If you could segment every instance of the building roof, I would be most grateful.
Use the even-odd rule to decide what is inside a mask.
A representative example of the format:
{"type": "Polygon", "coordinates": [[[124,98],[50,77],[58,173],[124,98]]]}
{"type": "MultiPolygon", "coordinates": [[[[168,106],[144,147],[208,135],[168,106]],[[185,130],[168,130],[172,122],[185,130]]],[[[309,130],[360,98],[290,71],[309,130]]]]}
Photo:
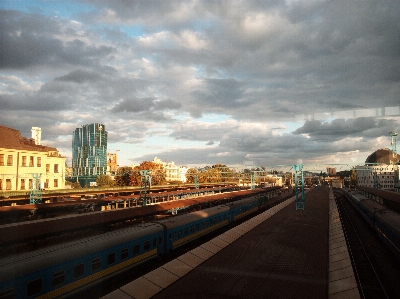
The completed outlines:
{"type": "Polygon", "coordinates": [[[27,138],[22,136],[19,130],[4,126],[0,125],[0,148],[4,148],[21,150],[38,151],[42,152],[57,151],[56,148],[40,145],[36,145],[34,138],[27,138]]]}
{"type": "Polygon", "coordinates": [[[394,157],[392,151],[393,150],[387,149],[389,148],[385,148],[383,149],[379,149],[368,156],[365,162],[366,164],[371,163],[379,163],[388,164],[397,163],[400,161],[400,157],[397,153],[394,157]]]}

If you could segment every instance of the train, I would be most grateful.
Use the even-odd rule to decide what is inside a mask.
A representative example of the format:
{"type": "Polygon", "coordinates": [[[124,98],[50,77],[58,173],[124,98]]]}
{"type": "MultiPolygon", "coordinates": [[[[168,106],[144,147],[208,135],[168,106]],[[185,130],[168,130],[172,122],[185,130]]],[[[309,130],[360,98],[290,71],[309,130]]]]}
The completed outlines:
{"type": "Polygon", "coordinates": [[[0,259],[0,299],[23,298],[68,298],[86,290],[108,279],[152,260],[157,259],[169,254],[177,248],[258,211],[269,208],[268,196],[253,196],[248,198],[177,216],[141,224],[118,230],[105,233],[80,240],[47,247],[24,253],[13,255],[0,259]]]}
{"type": "Polygon", "coordinates": [[[400,215],[399,213],[388,208],[375,200],[363,197],[360,193],[342,191],[342,192],[356,210],[358,210],[366,222],[374,229],[378,236],[388,247],[400,262],[400,215]]]}

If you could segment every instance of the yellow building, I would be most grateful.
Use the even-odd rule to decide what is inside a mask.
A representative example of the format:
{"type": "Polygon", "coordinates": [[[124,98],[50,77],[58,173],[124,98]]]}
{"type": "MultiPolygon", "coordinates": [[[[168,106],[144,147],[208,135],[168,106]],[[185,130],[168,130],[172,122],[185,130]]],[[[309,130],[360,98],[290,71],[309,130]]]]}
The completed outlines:
{"type": "Polygon", "coordinates": [[[34,184],[35,179],[41,188],[53,190],[65,188],[65,164],[66,158],[61,156],[57,149],[50,147],[36,144],[34,139],[22,137],[20,131],[18,130],[0,125],[0,191],[30,190],[34,184]]]}

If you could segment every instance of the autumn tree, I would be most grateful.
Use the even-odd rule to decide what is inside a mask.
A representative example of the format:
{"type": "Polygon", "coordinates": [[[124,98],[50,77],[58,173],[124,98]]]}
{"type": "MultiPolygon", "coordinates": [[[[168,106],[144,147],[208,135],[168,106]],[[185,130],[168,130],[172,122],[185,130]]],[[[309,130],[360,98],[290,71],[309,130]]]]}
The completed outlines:
{"type": "Polygon", "coordinates": [[[130,177],[131,167],[119,167],[117,170],[115,177],[115,185],[118,186],[129,186],[131,181],[130,177]]]}
{"type": "Polygon", "coordinates": [[[220,174],[220,181],[222,182],[226,182],[233,181],[235,176],[234,171],[225,165],[223,164],[215,164],[217,165],[213,165],[212,168],[218,170],[220,174]]]}
{"type": "Polygon", "coordinates": [[[191,168],[187,170],[186,175],[186,182],[188,183],[190,183],[194,184],[195,182],[195,178],[196,174],[198,176],[199,171],[197,169],[191,168]]]}
{"type": "Polygon", "coordinates": [[[130,179],[130,185],[133,186],[140,186],[141,182],[141,176],[140,171],[143,170],[148,170],[150,171],[151,181],[151,185],[160,185],[165,184],[166,180],[166,173],[164,168],[162,164],[155,163],[150,161],[143,161],[139,166],[135,166],[131,172],[130,179]]]}
{"type": "Polygon", "coordinates": [[[96,182],[98,187],[112,187],[114,186],[114,182],[109,175],[106,175],[102,174],[97,177],[96,182]]]}

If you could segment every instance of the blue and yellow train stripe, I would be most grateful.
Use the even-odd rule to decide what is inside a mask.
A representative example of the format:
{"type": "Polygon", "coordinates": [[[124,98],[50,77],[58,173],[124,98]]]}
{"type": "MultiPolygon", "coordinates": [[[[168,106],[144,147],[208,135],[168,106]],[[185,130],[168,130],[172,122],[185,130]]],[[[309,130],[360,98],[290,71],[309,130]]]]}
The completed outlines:
{"type": "Polygon", "coordinates": [[[130,259],[124,262],[115,265],[106,269],[100,271],[81,279],[63,286],[45,294],[36,298],[44,299],[57,298],[64,298],[70,296],[75,293],[79,292],[100,282],[104,280],[129,269],[140,263],[144,262],[153,258],[157,256],[157,248],[130,259]]]}
{"type": "Polygon", "coordinates": [[[234,216],[234,219],[235,221],[246,216],[255,212],[258,210],[258,207],[254,207],[254,208],[238,215],[234,216]]]}
{"type": "Polygon", "coordinates": [[[215,230],[228,224],[229,223],[228,220],[227,220],[220,222],[217,224],[210,226],[207,228],[199,231],[184,238],[177,240],[174,242],[173,243],[173,248],[176,248],[189,242],[203,235],[210,233],[210,232],[215,230]]]}

